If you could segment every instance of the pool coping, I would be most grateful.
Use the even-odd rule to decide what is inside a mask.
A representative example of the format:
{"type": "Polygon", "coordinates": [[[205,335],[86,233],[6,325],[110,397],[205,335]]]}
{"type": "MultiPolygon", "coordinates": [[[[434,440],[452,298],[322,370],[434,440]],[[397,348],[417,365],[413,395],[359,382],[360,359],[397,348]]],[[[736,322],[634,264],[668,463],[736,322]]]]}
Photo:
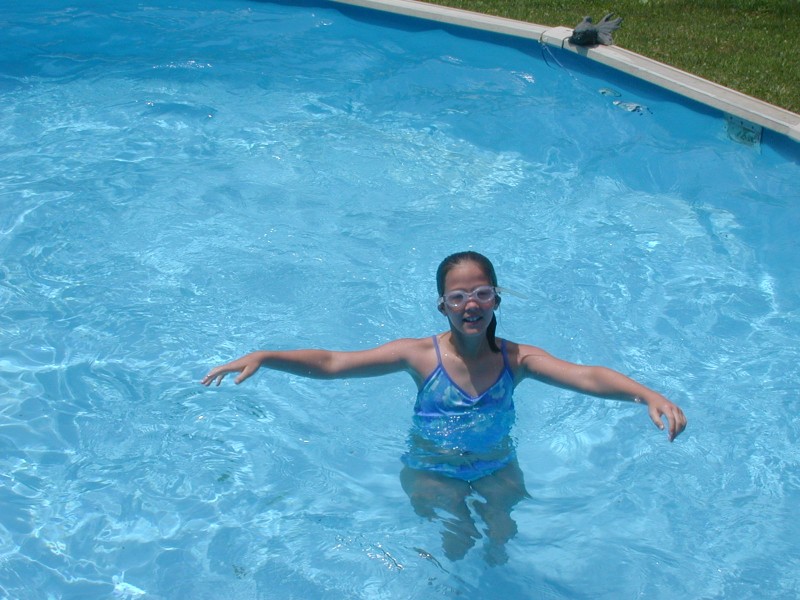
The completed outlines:
{"type": "Polygon", "coordinates": [[[648,58],[615,45],[607,46],[602,45],[586,47],[573,45],[568,40],[573,30],[567,27],[551,27],[413,0],[331,0],[335,3],[345,4],[464,27],[533,40],[570,51],[718,110],[783,135],[796,142],[800,142],[800,115],[673,67],[648,58]]]}

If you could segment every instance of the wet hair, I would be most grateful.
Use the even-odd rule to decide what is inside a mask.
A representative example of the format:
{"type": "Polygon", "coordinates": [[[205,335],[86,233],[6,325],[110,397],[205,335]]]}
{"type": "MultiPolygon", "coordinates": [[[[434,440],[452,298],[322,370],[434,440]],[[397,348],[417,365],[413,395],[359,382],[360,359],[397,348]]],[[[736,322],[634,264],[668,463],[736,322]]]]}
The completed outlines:
{"type": "MultiPolygon", "coordinates": [[[[491,282],[492,286],[497,287],[498,283],[494,267],[490,260],[483,255],[473,251],[465,251],[452,254],[444,259],[440,264],[437,270],[436,276],[437,290],[440,297],[444,294],[445,282],[446,275],[455,267],[463,262],[472,262],[478,265],[491,282]]],[[[493,314],[492,319],[486,333],[487,339],[490,349],[494,352],[501,352],[496,342],[495,335],[497,324],[496,316],[493,314]]],[[[496,305],[497,307],[501,300],[500,296],[497,294],[496,305]]]]}

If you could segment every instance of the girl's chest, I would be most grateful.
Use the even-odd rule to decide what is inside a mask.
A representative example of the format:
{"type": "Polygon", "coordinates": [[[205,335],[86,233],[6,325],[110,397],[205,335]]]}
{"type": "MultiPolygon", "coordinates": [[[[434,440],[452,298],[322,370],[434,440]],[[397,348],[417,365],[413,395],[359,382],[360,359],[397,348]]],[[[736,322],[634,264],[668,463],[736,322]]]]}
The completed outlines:
{"type": "Polygon", "coordinates": [[[468,396],[475,397],[481,396],[497,383],[504,371],[504,365],[502,355],[479,361],[466,361],[458,357],[443,353],[441,361],[443,370],[450,381],[468,396]]]}

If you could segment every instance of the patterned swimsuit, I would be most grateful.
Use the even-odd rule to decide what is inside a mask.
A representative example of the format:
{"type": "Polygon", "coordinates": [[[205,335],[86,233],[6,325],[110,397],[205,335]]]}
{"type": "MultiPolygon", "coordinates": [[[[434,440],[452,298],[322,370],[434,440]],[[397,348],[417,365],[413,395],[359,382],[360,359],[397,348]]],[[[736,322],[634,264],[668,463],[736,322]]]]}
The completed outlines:
{"type": "Polygon", "coordinates": [[[433,472],[471,482],[494,472],[510,463],[515,455],[513,444],[509,435],[515,416],[513,400],[514,380],[508,361],[505,340],[501,342],[503,369],[494,384],[477,397],[468,394],[454,382],[444,368],[437,338],[433,336],[433,341],[437,355],[437,366],[424,382],[418,393],[414,409],[413,427],[409,436],[409,449],[402,459],[408,467],[433,472]]]}

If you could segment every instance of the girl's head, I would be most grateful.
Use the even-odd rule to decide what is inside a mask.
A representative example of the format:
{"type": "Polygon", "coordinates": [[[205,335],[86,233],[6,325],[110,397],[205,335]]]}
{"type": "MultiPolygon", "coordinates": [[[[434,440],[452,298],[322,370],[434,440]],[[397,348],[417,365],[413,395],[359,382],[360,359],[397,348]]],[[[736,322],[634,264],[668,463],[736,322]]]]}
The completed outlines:
{"type": "MultiPolygon", "coordinates": [[[[467,262],[476,265],[492,288],[497,288],[498,284],[496,273],[490,260],[481,254],[473,251],[466,251],[453,254],[444,259],[438,267],[436,276],[438,293],[440,298],[447,292],[452,290],[447,289],[447,276],[451,271],[467,262]]],[[[493,302],[491,321],[486,331],[487,340],[491,349],[495,352],[500,352],[495,340],[497,321],[493,310],[499,306],[501,299],[494,290],[496,295],[493,302]]],[[[450,318],[447,314],[444,302],[440,300],[439,310],[450,318]]],[[[474,290],[463,290],[469,292],[474,290]]]]}

